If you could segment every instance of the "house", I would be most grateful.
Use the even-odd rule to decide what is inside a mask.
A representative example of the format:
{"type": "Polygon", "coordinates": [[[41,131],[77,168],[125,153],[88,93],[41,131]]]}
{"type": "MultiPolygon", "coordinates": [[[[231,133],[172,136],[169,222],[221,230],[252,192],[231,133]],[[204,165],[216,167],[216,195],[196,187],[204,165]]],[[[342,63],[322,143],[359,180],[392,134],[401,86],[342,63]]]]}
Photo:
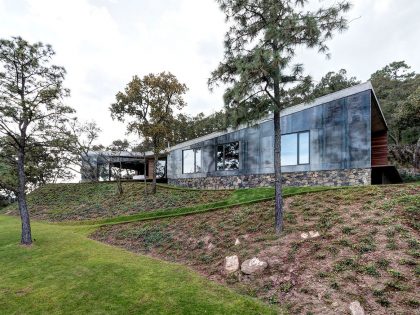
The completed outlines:
{"type": "MultiPolygon", "coordinates": [[[[393,166],[388,165],[387,154],[387,125],[370,81],[316,99],[310,103],[297,105],[281,111],[282,148],[281,159],[284,184],[295,186],[318,185],[326,186],[362,185],[398,182],[401,178],[393,166]]],[[[250,126],[246,125],[225,131],[217,132],[173,146],[163,153],[161,159],[162,176],[172,185],[188,187],[213,189],[244,188],[262,186],[270,186],[274,184],[274,134],[273,117],[270,115],[250,126]]],[[[136,167],[138,174],[151,175],[151,154],[147,153],[145,157],[135,156],[135,160],[144,167],[136,167]]]]}

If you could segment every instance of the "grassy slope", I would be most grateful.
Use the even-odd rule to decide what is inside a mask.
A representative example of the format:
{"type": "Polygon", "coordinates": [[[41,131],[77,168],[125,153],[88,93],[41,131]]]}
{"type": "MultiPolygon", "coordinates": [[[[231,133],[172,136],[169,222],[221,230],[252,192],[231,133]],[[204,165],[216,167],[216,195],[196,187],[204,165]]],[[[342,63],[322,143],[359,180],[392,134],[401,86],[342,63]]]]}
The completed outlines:
{"type": "MultiPolygon", "coordinates": [[[[137,182],[124,183],[124,192],[123,196],[116,195],[116,183],[108,183],[57,184],[44,186],[28,195],[28,203],[32,219],[63,222],[73,225],[80,224],[112,224],[204,212],[230,207],[236,205],[253,203],[273,199],[275,189],[267,187],[229,191],[218,191],[187,189],[182,189],[164,185],[159,185],[157,195],[145,194],[143,190],[143,183],[137,182]]],[[[284,197],[303,193],[335,189],[335,187],[285,187],[283,193],[284,197]]],[[[0,211],[17,214],[16,204],[0,211]]]]}
{"type": "Polygon", "coordinates": [[[135,251],[189,265],[212,278],[230,285],[237,290],[260,298],[270,303],[289,305],[292,313],[334,314],[347,312],[349,302],[358,298],[370,314],[398,313],[411,315],[420,305],[420,298],[416,290],[418,286],[420,249],[419,227],[420,215],[420,185],[374,186],[322,192],[289,198],[286,203],[285,232],[280,239],[273,235],[273,202],[269,201],[183,218],[172,218],[104,227],[95,233],[94,238],[135,251]],[[262,275],[251,277],[241,275],[227,276],[223,273],[224,256],[238,254],[241,261],[256,255],[270,261],[272,266],[262,275]],[[322,237],[308,240],[301,239],[300,234],[311,230],[320,232],[322,237]],[[235,237],[240,237],[241,245],[234,246],[235,237]]]}
{"type": "Polygon", "coordinates": [[[88,227],[67,227],[38,223],[33,223],[33,230],[36,241],[32,247],[28,248],[17,245],[19,240],[19,222],[16,218],[0,216],[0,313],[8,314],[159,314],[271,314],[273,311],[256,301],[238,294],[206,280],[183,266],[168,263],[137,255],[87,239],[86,235],[93,230],[88,227]]]}
{"type": "MultiPolygon", "coordinates": [[[[144,184],[140,182],[127,182],[123,183],[124,192],[122,196],[117,195],[116,183],[108,182],[102,182],[100,183],[60,184],[52,184],[44,186],[29,194],[27,199],[32,218],[37,220],[58,221],[76,221],[92,219],[100,219],[125,215],[130,215],[138,213],[149,213],[159,209],[164,209],[193,206],[199,204],[209,203],[228,198],[232,193],[232,191],[206,191],[182,189],[172,189],[166,188],[160,184],[155,195],[149,194],[145,195],[144,190],[144,184]]],[[[5,211],[14,210],[16,214],[16,205],[12,205],[5,211]]]]}

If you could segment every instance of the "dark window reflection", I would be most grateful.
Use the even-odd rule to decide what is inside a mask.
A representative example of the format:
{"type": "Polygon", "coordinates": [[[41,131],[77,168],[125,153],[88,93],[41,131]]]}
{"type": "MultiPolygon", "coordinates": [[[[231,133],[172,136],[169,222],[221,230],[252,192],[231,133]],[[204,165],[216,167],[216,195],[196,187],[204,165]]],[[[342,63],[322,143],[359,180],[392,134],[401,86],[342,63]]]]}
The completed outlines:
{"type": "Polygon", "coordinates": [[[233,143],[229,143],[222,145],[217,146],[216,166],[217,170],[232,170],[239,169],[239,142],[231,142],[233,143]]]}

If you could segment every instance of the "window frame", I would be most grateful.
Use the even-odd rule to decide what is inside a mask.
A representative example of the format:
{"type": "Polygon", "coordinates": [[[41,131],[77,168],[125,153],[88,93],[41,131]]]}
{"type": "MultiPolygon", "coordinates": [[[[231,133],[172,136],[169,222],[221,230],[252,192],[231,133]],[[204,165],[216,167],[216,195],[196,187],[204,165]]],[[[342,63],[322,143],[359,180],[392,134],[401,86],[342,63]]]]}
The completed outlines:
{"type": "Polygon", "coordinates": [[[201,173],[202,171],[203,170],[197,171],[197,151],[201,151],[200,160],[201,170],[202,168],[202,148],[193,148],[189,149],[186,149],[182,150],[182,174],[192,174],[201,173]],[[193,172],[185,172],[185,165],[184,152],[186,151],[193,151],[194,161],[193,163],[194,167],[193,166],[194,170],[193,172]]]}
{"type": "Polygon", "coordinates": [[[236,171],[240,169],[241,162],[240,155],[241,157],[240,151],[241,153],[241,141],[232,141],[228,142],[216,144],[215,157],[215,167],[216,171],[236,171]],[[225,146],[233,143],[237,143],[238,145],[238,168],[236,169],[226,169],[226,165],[225,160],[226,162],[225,155],[225,146]],[[218,169],[217,161],[218,153],[218,147],[222,147],[222,151],[223,153],[222,157],[223,161],[223,169],[218,169]]]}
{"type": "MultiPolygon", "coordinates": [[[[282,136],[291,135],[296,134],[297,142],[296,140],[297,150],[297,164],[291,164],[285,165],[281,164],[281,166],[292,166],[305,165],[309,165],[311,160],[311,155],[310,136],[310,130],[304,130],[306,131],[293,132],[280,135],[282,136]],[[301,163],[300,160],[300,135],[307,133],[308,135],[308,162],[306,163],[301,163]]],[[[283,142],[284,141],[280,142],[283,143],[283,142]]],[[[283,152],[283,150],[280,151],[283,152]]]]}

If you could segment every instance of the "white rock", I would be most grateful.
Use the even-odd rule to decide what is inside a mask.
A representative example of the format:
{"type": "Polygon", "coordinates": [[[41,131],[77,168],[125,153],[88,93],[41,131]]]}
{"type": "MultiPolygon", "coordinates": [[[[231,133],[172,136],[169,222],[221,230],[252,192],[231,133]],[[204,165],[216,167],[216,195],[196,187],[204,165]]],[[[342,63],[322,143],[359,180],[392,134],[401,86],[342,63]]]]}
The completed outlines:
{"type": "Polygon", "coordinates": [[[301,235],[301,238],[306,239],[309,237],[308,233],[304,233],[306,232],[302,233],[301,233],[300,237],[301,235]]]}
{"type": "Polygon", "coordinates": [[[241,267],[241,271],[246,274],[252,274],[254,273],[263,271],[268,266],[267,262],[264,261],[259,259],[256,257],[254,257],[254,258],[246,260],[242,263],[241,267]]]}
{"type": "Polygon", "coordinates": [[[238,239],[240,238],[236,238],[234,245],[236,246],[241,244],[240,240],[238,239]]]}
{"type": "Polygon", "coordinates": [[[225,257],[225,270],[227,273],[231,273],[237,271],[239,268],[239,259],[237,255],[232,255],[234,256],[229,256],[225,257]]]}
{"type": "Polygon", "coordinates": [[[354,301],[350,303],[349,308],[352,315],[363,315],[365,314],[364,310],[359,301],[354,301]]]}
{"type": "Polygon", "coordinates": [[[315,238],[320,236],[320,233],[317,231],[309,231],[309,235],[311,238],[315,238]]]}

